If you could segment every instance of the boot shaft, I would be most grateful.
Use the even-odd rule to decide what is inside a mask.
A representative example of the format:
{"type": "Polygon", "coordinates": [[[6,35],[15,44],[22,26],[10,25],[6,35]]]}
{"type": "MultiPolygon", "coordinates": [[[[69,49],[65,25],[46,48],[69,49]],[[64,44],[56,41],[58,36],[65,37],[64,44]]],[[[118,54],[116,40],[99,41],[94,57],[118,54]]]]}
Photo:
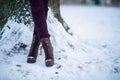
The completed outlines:
{"type": "Polygon", "coordinates": [[[45,56],[45,60],[50,59],[54,59],[53,52],[53,48],[49,38],[44,38],[40,41],[42,42],[43,49],[44,47],[45,56]]]}
{"type": "Polygon", "coordinates": [[[40,42],[37,36],[35,35],[33,35],[33,37],[30,49],[29,54],[28,56],[32,56],[36,58],[38,54],[38,50],[39,48],[40,42]]]}

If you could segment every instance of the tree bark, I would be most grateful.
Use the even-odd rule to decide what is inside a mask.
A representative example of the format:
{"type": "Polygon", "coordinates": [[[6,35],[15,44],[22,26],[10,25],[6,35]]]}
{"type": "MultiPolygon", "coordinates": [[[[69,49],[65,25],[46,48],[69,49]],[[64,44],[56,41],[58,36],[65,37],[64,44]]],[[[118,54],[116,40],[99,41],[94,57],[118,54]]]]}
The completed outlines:
{"type": "Polygon", "coordinates": [[[51,8],[54,15],[63,26],[66,32],[70,34],[71,36],[72,34],[72,32],[71,34],[70,29],[68,25],[64,20],[61,15],[60,10],[60,0],[50,0],[49,5],[51,8]]]}
{"type": "MultiPolygon", "coordinates": [[[[32,22],[32,18],[27,18],[30,16],[32,15],[27,13],[31,12],[30,11],[30,8],[28,4],[28,0],[0,0],[0,28],[1,30],[6,22],[7,22],[8,18],[13,18],[16,22],[20,23],[24,22],[25,25],[27,25],[31,23],[32,22]]],[[[50,6],[52,10],[54,15],[63,26],[67,33],[68,33],[72,35],[72,33],[70,33],[69,29],[70,31],[70,29],[64,20],[61,16],[60,11],[60,0],[50,0],[49,2],[49,6],[50,6]]]]}

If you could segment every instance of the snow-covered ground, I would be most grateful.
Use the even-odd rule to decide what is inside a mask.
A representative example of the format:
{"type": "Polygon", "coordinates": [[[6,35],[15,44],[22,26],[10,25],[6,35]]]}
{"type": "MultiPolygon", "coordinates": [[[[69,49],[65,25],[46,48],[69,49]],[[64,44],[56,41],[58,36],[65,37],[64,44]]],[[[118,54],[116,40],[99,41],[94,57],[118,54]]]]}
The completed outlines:
{"type": "Polygon", "coordinates": [[[71,36],[67,33],[65,31],[61,24],[55,19],[50,11],[49,12],[48,20],[47,20],[51,37],[52,43],[54,47],[55,63],[54,67],[49,68],[45,67],[44,60],[44,54],[43,49],[39,51],[40,55],[39,55],[36,63],[34,64],[30,64],[26,63],[26,58],[29,51],[29,49],[32,37],[32,31],[33,29],[22,24],[15,23],[15,22],[10,20],[5,26],[3,30],[0,33],[1,35],[2,33],[2,37],[0,40],[0,80],[120,80],[120,36],[119,38],[120,30],[120,8],[115,7],[111,7],[81,6],[61,6],[61,13],[66,22],[68,23],[70,28],[74,35],[72,36],[71,36]]]}

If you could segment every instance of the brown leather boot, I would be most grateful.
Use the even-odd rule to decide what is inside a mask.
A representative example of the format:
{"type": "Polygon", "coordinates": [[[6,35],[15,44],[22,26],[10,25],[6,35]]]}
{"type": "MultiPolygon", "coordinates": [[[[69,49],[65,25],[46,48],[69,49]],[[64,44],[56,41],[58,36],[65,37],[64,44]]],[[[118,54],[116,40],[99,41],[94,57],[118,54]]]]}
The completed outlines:
{"type": "Polygon", "coordinates": [[[47,67],[50,67],[54,65],[54,61],[53,48],[49,38],[44,38],[41,40],[42,44],[45,54],[45,63],[47,67]]]}
{"type": "Polygon", "coordinates": [[[37,37],[36,35],[33,35],[32,43],[30,49],[27,59],[27,62],[30,63],[35,63],[36,61],[36,59],[38,55],[38,51],[40,43],[40,42],[37,37]]]}

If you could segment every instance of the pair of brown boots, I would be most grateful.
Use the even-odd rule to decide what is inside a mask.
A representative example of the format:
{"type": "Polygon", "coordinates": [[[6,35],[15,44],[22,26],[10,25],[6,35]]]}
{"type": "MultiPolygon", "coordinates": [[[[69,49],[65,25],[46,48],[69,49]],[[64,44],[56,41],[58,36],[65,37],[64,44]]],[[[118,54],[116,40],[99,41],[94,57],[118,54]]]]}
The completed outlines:
{"type": "Polygon", "coordinates": [[[33,35],[32,43],[30,49],[29,54],[27,58],[27,62],[30,63],[35,63],[38,55],[38,51],[40,43],[42,43],[43,48],[45,53],[45,63],[47,67],[53,66],[54,64],[54,59],[53,52],[53,48],[49,38],[44,38],[40,40],[38,39],[36,35],[33,35]]]}

